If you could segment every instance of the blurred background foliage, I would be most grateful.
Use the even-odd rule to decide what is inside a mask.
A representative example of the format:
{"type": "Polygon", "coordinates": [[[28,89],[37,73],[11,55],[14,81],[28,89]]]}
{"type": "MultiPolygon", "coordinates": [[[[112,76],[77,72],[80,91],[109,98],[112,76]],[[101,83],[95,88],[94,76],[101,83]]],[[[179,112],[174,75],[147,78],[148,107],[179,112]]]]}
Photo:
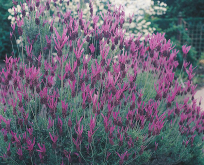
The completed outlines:
{"type": "MultiPolygon", "coordinates": [[[[204,9],[203,11],[204,1],[202,0],[160,0],[160,2],[163,2],[167,4],[167,10],[166,14],[160,16],[160,18],[175,18],[179,15],[177,14],[182,11],[183,16],[186,17],[204,17],[204,9]]],[[[152,0],[156,3],[157,3],[157,0],[152,0]]]]}
{"type": "MultiPolygon", "coordinates": [[[[13,7],[13,5],[12,0],[0,0],[0,59],[1,61],[5,59],[7,53],[7,57],[10,57],[12,52],[12,47],[10,39],[10,32],[12,28],[11,27],[11,20],[8,19],[8,17],[10,14],[8,11],[8,9],[13,7]]],[[[14,37],[12,40],[14,48],[14,51],[18,52],[17,51],[17,45],[15,44],[16,42],[14,37]]],[[[20,2],[23,3],[23,0],[17,0],[20,5],[20,2]]],[[[18,34],[16,30],[16,32],[16,37],[18,34]]]]}
{"type": "Polygon", "coordinates": [[[5,0],[1,0],[0,3],[0,19],[1,17],[0,22],[1,26],[0,27],[0,59],[4,59],[5,54],[11,54],[12,46],[11,48],[10,36],[9,38],[10,34],[10,20],[8,20],[9,12],[8,14],[8,9],[12,7],[13,6],[12,1],[5,0]]]}

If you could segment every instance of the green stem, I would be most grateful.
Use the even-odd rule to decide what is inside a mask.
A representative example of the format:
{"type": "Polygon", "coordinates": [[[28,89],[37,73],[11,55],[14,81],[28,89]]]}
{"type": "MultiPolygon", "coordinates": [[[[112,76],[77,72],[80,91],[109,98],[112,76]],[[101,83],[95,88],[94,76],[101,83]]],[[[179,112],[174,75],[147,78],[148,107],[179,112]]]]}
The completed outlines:
{"type": "Polygon", "coordinates": [[[36,101],[37,103],[36,96],[36,87],[34,87],[35,93],[35,121],[37,124],[37,106],[36,101]]]}
{"type": "MultiPolygon", "coordinates": [[[[181,81],[182,84],[183,82],[182,80],[183,76],[183,72],[184,74],[183,69],[183,64],[180,72],[179,77],[181,81]]],[[[181,85],[183,86],[184,84],[181,85]]],[[[183,61],[183,63],[184,63],[184,62],[183,61]]],[[[186,86],[184,86],[184,87],[185,87],[186,86]]]]}
{"type": "Polygon", "coordinates": [[[22,37],[21,35],[21,39],[22,49],[22,53],[23,63],[24,65],[24,61],[23,48],[23,44],[22,37]]]}
{"type": "Polygon", "coordinates": [[[32,157],[31,155],[31,159],[32,165],[33,165],[33,162],[32,157]]]}
{"type": "Polygon", "coordinates": [[[55,151],[56,163],[58,163],[57,155],[56,152],[56,148],[55,151]]]}
{"type": "Polygon", "coordinates": [[[49,61],[51,65],[51,56],[50,53],[51,55],[50,51],[49,49],[49,61]]]}
{"type": "Polygon", "coordinates": [[[72,147],[73,149],[73,145],[72,136],[72,128],[70,128],[71,134],[70,135],[72,147]]]}
{"type": "Polygon", "coordinates": [[[108,135],[106,133],[106,142],[104,152],[104,156],[105,154],[104,158],[104,162],[105,162],[106,156],[106,151],[107,141],[107,137],[108,135]]]}
{"type": "Polygon", "coordinates": [[[61,99],[62,101],[62,97],[63,87],[63,60],[62,58],[61,65],[61,99]]]}
{"type": "Polygon", "coordinates": [[[40,27],[38,25],[39,30],[40,38],[41,49],[42,53],[42,59],[43,57],[43,53],[42,42],[40,30],[40,27]]]}
{"type": "Polygon", "coordinates": [[[77,92],[76,93],[78,97],[78,93],[79,81],[79,66],[78,68],[78,79],[77,88],[77,92]]]}
{"type": "Polygon", "coordinates": [[[54,129],[55,121],[54,119],[53,126],[53,135],[54,133],[54,129]]]}
{"type": "Polygon", "coordinates": [[[81,141],[80,143],[80,151],[79,152],[81,156],[85,161],[87,163],[86,159],[84,158],[81,152],[81,141]]]}
{"type": "Polygon", "coordinates": [[[11,41],[13,53],[14,53],[14,57],[15,59],[15,55],[13,46],[12,41],[11,41]]]}
{"type": "Polygon", "coordinates": [[[94,159],[93,152],[92,145],[90,144],[92,152],[93,163],[94,163],[94,159]]]}
{"type": "MultiPolygon", "coordinates": [[[[18,52],[20,56],[19,47],[17,43],[16,41],[18,51],[18,52]]],[[[16,40],[16,36],[14,34],[15,40],[16,40]]]]}

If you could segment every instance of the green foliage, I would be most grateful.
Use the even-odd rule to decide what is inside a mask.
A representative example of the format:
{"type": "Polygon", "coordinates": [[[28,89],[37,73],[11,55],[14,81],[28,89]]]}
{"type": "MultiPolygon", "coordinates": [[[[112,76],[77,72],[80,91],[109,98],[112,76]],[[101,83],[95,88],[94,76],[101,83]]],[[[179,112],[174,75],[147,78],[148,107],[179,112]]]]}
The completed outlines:
{"type": "MultiPolygon", "coordinates": [[[[187,0],[189,1],[183,0],[160,0],[160,2],[163,2],[167,4],[168,8],[167,13],[163,16],[161,17],[169,17],[167,18],[177,17],[178,13],[181,12],[182,12],[184,17],[204,17],[204,10],[203,12],[204,1],[202,0],[195,0],[197,1],[191,0],[187,0]]],[[[155,3],[159,0],[153,0],[155,3]]]]}
{"type": "Polygon", "coordinates": [[[7,54],[9,56],[11,54],[12,48],[10,40],[10,20],[8,20],[9,12],[8,14],[8,9],[12,7],[13,6],[12,1],[2,0],[0,2],[0,19],[1,17],[0,22],[1,26],[0,27],[0,57],[1,59],[5,59],[5,55],[7,54]]]}

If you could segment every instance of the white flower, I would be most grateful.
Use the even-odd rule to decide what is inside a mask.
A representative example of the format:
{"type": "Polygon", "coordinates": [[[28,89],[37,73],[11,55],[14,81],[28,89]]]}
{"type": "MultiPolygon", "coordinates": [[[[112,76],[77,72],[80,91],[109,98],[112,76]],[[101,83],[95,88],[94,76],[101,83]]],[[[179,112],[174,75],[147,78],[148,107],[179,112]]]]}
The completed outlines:
{"type": "Polygon", "coordinates": [[[13,22],[15,22],[15,18],[13,16],[11,20],[13,22]]]}
{"type": "Polygon", "coordinates": [[[155,10],[159,9],[161,9],[157,6],[154,7],[155,10]]]}
{"type": "Polygon", "coordinates": [[[136,23],[131,23],[129,27],[132,28],[134,28],[136,25],[136,23]]]}
{"type": "Polygon", "coordinates": [[[9,15],[8,20],[12,19],[12,17],[13,16],[9,15]]]}
{"type": "Polygon", "coordinates": [[[17,8],[18,12],[21,11],[21,6],[19,5],[17,5],[17,8]]]}
{"type": "Polygon", "coordinates": [[[141,26],[137,26],[137,29],[140,30],[143,28],[141,26]]]}
{"type": "Polygon", "coordinates": [[[88,55],[86,55],[85,57],[86,61],[88,59],[88,55]]]}
{"type": "Polygon", "coordinates": [[[85,16],[88,12],[88,9],[84,9],[83,13],[85,16]]]}
{"type": "Polygon", "coordinates": [[[127,32],[126,31],[125,36],[129,36],[130,34],[127,32]]]}
{"type": "Polygon", "coordinates": [[[20,45],[21,41],[22,40],[18,39],[16,41],[17,45],[20,45]]]}
{"type": "Polygon", "coordinates": [[[54,23],[55,21],[56,23],[59,22],[59,17],[55,17],[54,23]]]}
{"type": "Polygon", "coordinates": [[[129,24],[130,23],[126,22],[124,24],[125,27],[129,26],[129,24]]]}
{"type": "Polygon", "coordinates": [[[147,26],[151,24],[151,22],[147,22],[146,24],[147,26]]]}
{"type": "Polygon", "coordinates": [[[167,10],[166,8],[162,8],[162,9],[165,13],[167,10]]]}
{"type": "Polygon", "coordinates": [[[103,10],[104,8],[104,7],[100,5],[99,8],[99,10],[103,10]]]}
{"type": "Polygon", "coordinates": [[[160,6],[165,6],[166,7],[168,5],[163,2],[162,3],[161,1],[160,6]]]}
{"type": "Polygon", "coordinates": [[[139,39],[142,41],[146,38],[143,36],[139,39]]]}
{"type": "Polygon", "coordinates": [[[97,23],[97,26],[100,26],[100,23],[97,23]]]}
{"type": "Polygon", "coordinates": [[[146,20],[143,20],[139,23],[142,24],[146,22],[146,20]]]}
{"type": "Polygon", "coordinates": [[[28,7],[29,6],[25,5],[25,10],[28,11],[28,7]]]}
{"type": "Polygon", "coordinates": [[[11,7],[10,9],[9,7],[8,12],[11,13],[12,11],[11,7]]]}

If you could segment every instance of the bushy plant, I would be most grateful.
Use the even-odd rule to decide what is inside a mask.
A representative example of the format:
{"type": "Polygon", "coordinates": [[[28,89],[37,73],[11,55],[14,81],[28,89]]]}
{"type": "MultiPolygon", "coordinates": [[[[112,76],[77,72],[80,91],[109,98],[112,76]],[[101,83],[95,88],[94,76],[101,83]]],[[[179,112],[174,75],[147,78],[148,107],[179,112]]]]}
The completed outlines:
{"type": "MultiPolygon", "coordinates": [[[[124,20],[124,12],[121,7],[115,8],[114,12],[100,13],[103,20],[102,26],[97,25],[99,18],[98,14],[94,16],[92,2],[89,3],[91,18],[84,21],[82,9],[78,11],[78,18],[73,17],[72,12],[68,11],[63,15],[60,11],[60,6],[56,5],[59,9],[58,15],[53,15],[53,20],[48,20],[51,0],[44,2],[36,1],[26,1],[30,11],[28,16],[23,16],[24,11],[22,10],[22,18],[15,16],[19,35],[22,36],[22,49],[18,51],[21,58],[5,58],[6,70],[2,69],[0,80],[1,86],[0,90],[1,96],[0,127],[2,134],[0,134],[0,144],[1,162],[8,164],[66,164],[75,163],[98,164],[149,164],[160,160],[165,157],[169,164],[184,162],[200,161],[203,157],[202,152],[202,140],[204,121],[204,114],[194,100],[195,88],[192,82],[192,66],[184,60],[183,69],[188,75],[188,80],[184,89],[175,76],[175,72],[178,65],[176,58],[178,52],[173,48],[171,43],[166,41],[165,36],[158,33],[146,36],[144,41],[140,42],[140,37],[125,37],[123,28],[124,20]],[[192,95],[191,99],[183,97],[190,93],[192,95]],[[54,21],[57,16],[59,18],[58,23],[54,21]],[[195,160],[195,155],[201,156],[195,160]],[[113,57],[117,56],[117,60],[113,57]]],[[[190,47],[183,46],[184,57],[186,57],[190,47]]],[[[17,27],[12,24],[13,30],[17,27]]]]}

